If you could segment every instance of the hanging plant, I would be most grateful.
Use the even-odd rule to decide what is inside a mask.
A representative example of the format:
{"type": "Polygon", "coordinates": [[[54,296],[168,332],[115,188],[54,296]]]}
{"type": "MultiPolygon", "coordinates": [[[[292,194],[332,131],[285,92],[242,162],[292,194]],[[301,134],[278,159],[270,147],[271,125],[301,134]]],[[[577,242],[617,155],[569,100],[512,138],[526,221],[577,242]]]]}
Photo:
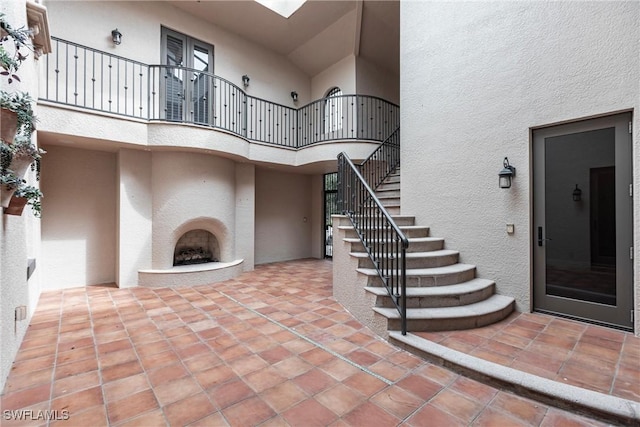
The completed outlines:
{"type": "Polygon", "coordinates": [[[0,175],[0,205],[3,207],[7,207],[9,203],[12,196],[19,187],[25,185],[26,181],[18,176],[11,171],[9,171],[5,174],[0,175]]]}
{"type": "Polygon", "coordinates": [[[28,185],[24,185],[17,188],[12,198],[19,198],[26,199],[26,204],[31,206],[34,216],[38,218],[41,217],[41,199],[43,196],[42,192],[36,187],[28,185]]]}
{"type": "Polygon", "coordinates": [[[7,144],[0,141],[0,174],[5,174],[10,170],[16,173],[20,176],[25,172],[27,167],[36,172],[36,180],[39,181],[40,175],[40,162],[41,156],[47,152],[35,146],[31,141],[31,139],[23,135],[18,135],[12,144],[7,144]]]}
{"type": "Polygon", "coordinates": [[[28,93],[22,92],[11,93],[3,91],[0,91],[0,108],[10,111],[16,114],[17,118],[17,132],[30,137],[35,130],[35,123],[37,122],[37,118],[34,114],[32,105],[34,101],[28,93]]]}
{"type": "Polygon", "coordinates": [[[6,76],[9,85],[15,80],[20,82],[17,72],[22,63],[28,56],[23,53],[24,49],[33,50],[29,44],[29,38],[31,31],[23,27],[15,29],[4,19],[4,14],[0,14],[0,27],[1,33],[0,42],[0,67],[4,71],[0,71],[0,75],[6,76]],[[12,52],[5,47],[5,41],[13,44],[12,52]]]}

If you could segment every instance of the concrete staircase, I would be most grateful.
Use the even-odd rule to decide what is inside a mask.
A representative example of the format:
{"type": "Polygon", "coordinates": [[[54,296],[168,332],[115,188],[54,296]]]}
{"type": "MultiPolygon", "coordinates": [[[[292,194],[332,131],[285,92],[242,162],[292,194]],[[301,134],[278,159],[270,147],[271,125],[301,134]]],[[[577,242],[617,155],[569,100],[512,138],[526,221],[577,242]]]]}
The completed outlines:
{"type": "MultiPolygon", "coordinates": [[[[406,258],[407,272],[407,325],[409,331],[434,331],[477,328],[505,319],[514,309],[515,303],[513,298],[495,294],[495,284],[492,280],[477,278],[475,265],[459,263],[459,252],[445,248],[445,239],[430,236],[429,227],[416,225],[414,216],[400,215],[400,175],[398,171],[377,188],[376,194],[409,240],[409,246],[406,258]]],[[[370,259],[352,227],[342,226],[345,235],[344,242],[350,245],[349,253],[351,257],[357,260],[357,271],[359,275],[366,277],[366,292],[374,297],[374,316],[386,318],[387,330],[401,330],[400,316],[382,283],[370,259]]]]}

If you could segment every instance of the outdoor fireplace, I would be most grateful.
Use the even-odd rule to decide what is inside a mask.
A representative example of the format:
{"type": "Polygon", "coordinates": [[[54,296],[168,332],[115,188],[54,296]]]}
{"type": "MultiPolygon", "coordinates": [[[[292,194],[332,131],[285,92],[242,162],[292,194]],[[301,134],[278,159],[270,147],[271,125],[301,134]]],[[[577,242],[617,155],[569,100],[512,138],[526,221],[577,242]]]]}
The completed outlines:
{"type": "Polygon", "coordinates": [[[217,238],[209,231],[199,229],[189,231],[182,235],[176,244],[174,252],[173,265],[175,266],[206,263],[213,262],[219,262],[220,254],[219,244],[217,238]]]}

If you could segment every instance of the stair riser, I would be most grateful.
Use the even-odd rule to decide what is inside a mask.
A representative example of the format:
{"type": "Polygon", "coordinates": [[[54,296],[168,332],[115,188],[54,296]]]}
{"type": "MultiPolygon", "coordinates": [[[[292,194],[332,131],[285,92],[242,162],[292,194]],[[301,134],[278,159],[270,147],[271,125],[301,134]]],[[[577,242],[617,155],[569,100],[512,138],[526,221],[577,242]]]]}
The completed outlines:
{"type": "Polygon", "coordinates": [[[400,189],[384,189],[378,188],[376,191],[376,196],[380,199],[388,198],[392,197],[396,198],[400,198],[400,189]]]}
{"type": "MultiPolygon", "coordinates": [[[[476,303],[491,297],[494,292],[494,287],[492,286],[480,290],[460,295],[448,295],[424,297],[407,297],[407,308],[431,308],[456,307],[476,303]]],[[[381,307],[392,308],[396,307],[389,296],[378,296],[376,302],[376,306],[381,307]]]]}
{"type": "MultiPolygon", "coordinates": [[[[390,215],[401,215],[400,206],[399,202],[397,205],[388,206],[383,203],[383,205],[387,211],[390,215]]],[[[369,210],[375,210],[372,208],[366,208],[365,206],[364,211],[366,212],[369,210]]]]}
{"type": "MultiPolygon", "coordinates": [[[[422,227],[422,228],[402,230],[406,236],[406,237],[411,238],[424,237],[428,237],[429,231],[428,227],[422,227]]],[[[346,230],[345,237],[350,238],[356,238],[358,237],[354,229],[346,230]]],[[[375,236],[375,232],[368,232],[367,234],[373,233],[375,236]]]]}
{"type": "MultiPolygon", "coordinates": [[[[475,276],[475,269],[471,269],[460,272],[437,276],[407,276],[407,287],[427,287],[442,286],[463,283],[472,280],[475,276]]],[[[375,276],[370,276],[367,283],[367,286],[383,286],[379,278],[375,276]]]]}
{"type": "MultiPolygon", "coordinates": [[[[432,332],[452,330],[472,329],[486,326],[501,320],[508,316],[514,309],[514,303],[503,309],[490,313],[478,316],[444,319],[407,319],[407,327],[408,331],[417,332],[432,332]]],[[[388,330],[401,330],[401,323],[399,319],[388,319],[388,330]]]]}
{"type": "Polygon", "coordinates": [[[387,183],[385,182],[377,187],[376,191],[387,190],[399,190],[400,188],[400,182],[387,183]]]}
{"type": "MultiPolygon", "coordinates": [[[[410,242],[409,246],[407,250],[408,253],[417,252],[427,252],[432,251],[439,250],[443,249],[444,245],[444,240],[435,240],[437,241],[419,242],[410,242]]],[[[355,243],[351,243],[351,252],[365,252],[363,245],[359,242],[355,243]]]]}
{"type": "MultiPolygon", "coordinates": [[[[415,225],[415,217],[400,217],[398,218],[393,218],[397,225],[400,226],[411,226],[415,225]]],[[[366,222],[367,218],[370,222],[371,220],[371,216],[366,215],[363,217],[366,222]]],[[[354,217],[359,221],[361,220],[361,216],[357,215],[354,217]]]]}
{"type": "Polygon", "coordinates": [[[381,203],[385,208],[388,207],[400,206],[401,205],[399,196],[388,196],[390,197],[382,196],[384,197],[379,197],[379,199],[381,203]]]}
{"type": "MultiPolygon", "coordinates": [[[[407,258],[406,263],[407,269],[442,267],[458,263],[458,254],[451,254],[449,255],[413,258],[407,258]]],[[[372,261],[368,258],[360,258],[358,268],[373,268],[374,266],[372,261]]],[[[387,260],[390,265],[394,260],[387,260]]]]}

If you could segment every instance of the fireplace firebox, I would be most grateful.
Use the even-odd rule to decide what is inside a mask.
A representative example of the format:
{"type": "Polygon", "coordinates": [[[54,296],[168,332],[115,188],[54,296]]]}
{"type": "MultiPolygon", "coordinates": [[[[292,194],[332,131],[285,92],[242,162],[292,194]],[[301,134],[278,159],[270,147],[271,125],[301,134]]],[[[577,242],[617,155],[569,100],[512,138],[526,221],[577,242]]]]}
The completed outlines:
{"type": "Polygon", "coordinates": [[[174,257],[173,266],[207,263],[212,262],[219,262],[220,252],[219,244],[217,239],[210,231],[199,229],[189,231],[182,235],[176,244],[174,252],[174,257]]]}

